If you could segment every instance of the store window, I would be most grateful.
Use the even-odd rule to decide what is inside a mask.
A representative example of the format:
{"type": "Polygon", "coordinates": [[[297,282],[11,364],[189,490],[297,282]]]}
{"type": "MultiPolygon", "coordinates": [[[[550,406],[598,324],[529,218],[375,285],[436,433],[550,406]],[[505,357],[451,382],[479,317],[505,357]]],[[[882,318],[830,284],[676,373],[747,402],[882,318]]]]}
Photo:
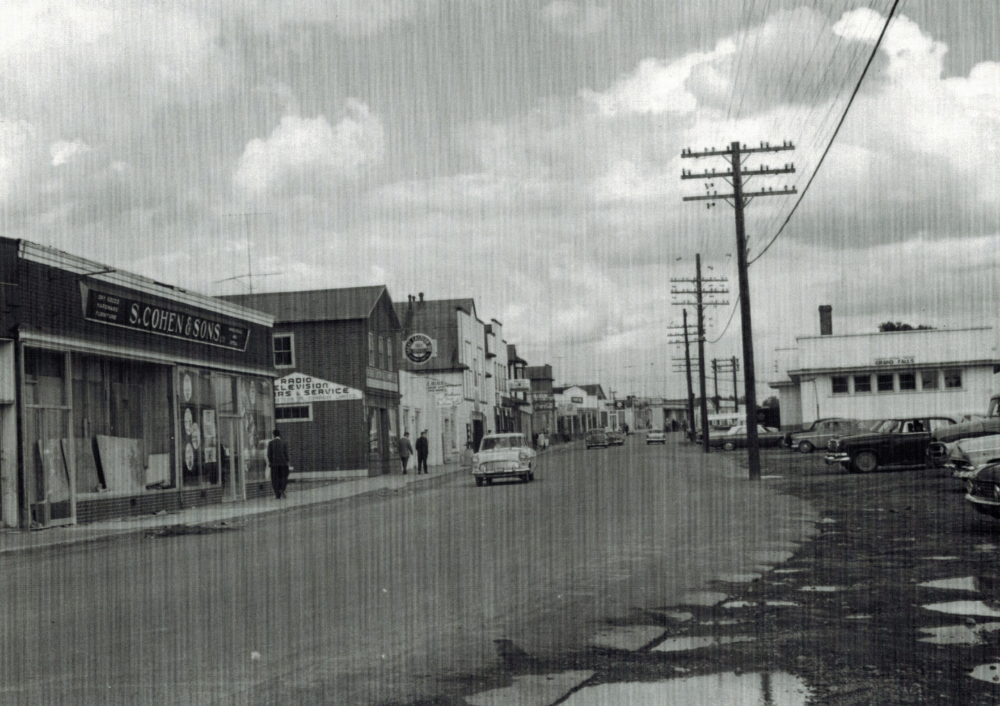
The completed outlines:
{"type": "Polygon", "coordinates": [[[290,405],[288,406],[275,406],[275,420],[278,422],[297,422],[312,421],[312,405],[290,405]]]}
{"type": "Polygon", "coordinates": [[[962,373],[960,369],[944,370],[944,387],[947,389],[958,389],[962,387],[962,373]]]}
{"type": "Polygon", "coordinates": [[[890,373],[877,374],[877,390],[880,392],[891,392],[894,390],[893,375],[890,373]]]}
{"type": "Polygon", "coordinates": [[[273,339],[274,365],[277,368],[287,368],[294,367],[294,345],[293,334],[274,334],[273,339]]]}
{"type": "Polygon", "coordinates": [[[939,384],[938,377],[938,370],[933,370],[931,371],[921,371],[921,384],[923,390],[931,390],[938,389],[939,384]]]}
{"type": "Polygon", "coordinates": [[[871,393],[871,377],[868,373],[864,375],[854,375],[854,390],[855,394],[871,393]]]}
{"type": "Polygon", "coordinates": [[[369,367],[376,367],[376,360],[375,337],[374,333],[369,332],[368,337],[368,363],[369,367]]]}
{"type": "Polygon", "coordinates": [[[832,379],[832,390],[833,394],[845,394],[849,393],[848,380],[847,376],[834,376],[832,379]]]}
{"type": "Polygon", "coordinates": [[[387,369],[391,371],[394,370],[393,350],[395,345],[394,337],[391,334],[387,340],[386,352],[387,354],[387,369]]]}
{"type": "Polygon", "coordinates": [[[264,378],[240,377],[237,381],[238,391],[237,410],[240,420],[244,457],[246,461],[246,479],[248,483],[264,481],[268,476],[266,448],[274,426],[274,391],[271,381],[264,378]]]}
{"type": "Polygon", "coordinates": [[[899,372],[899,391],[912,391],[916,390],[916,374],[913,372],[899,372]]]}
{"type": "Polygon", "coordinates": [[[216,485],[220,482],[217,425],[215,399],[211,376],[208,370],[188,368],[178,368],[178,407],[181,423],[180,435],[181,472],[183,485],[187,487],[198,487],[206,485],[216,485]]]}
{"type": "Polygon", "coordinates": [[[65,524],[73,521],[72,493],[69,473],[70,465],[66,461],[70,448],[67,435],[69,415],[66,391],[66,353],[24,348],[24,382],[23,386],[24,404],[23,430],[26,491],[31,507],[31,519],[40,525],[65,524]]]}
{"type": "Polygon", "coordinates": [[[173,434],[174,418],[170,392],[172,369],[166,366],[78,354],[72,356],[73,380],[73,407],[72,422],[77,470],[77,491],[82,494],[107,491],[118,494],[131,494],[175,488],[178,483],[174,458],[173,434]]]}

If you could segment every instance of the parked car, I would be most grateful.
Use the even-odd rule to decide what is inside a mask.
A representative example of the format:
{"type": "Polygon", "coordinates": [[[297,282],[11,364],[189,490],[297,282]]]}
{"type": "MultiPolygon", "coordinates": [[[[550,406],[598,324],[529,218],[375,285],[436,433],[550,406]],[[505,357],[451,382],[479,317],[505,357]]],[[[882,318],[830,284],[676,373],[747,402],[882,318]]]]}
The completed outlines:
{"type": "Polygon", "coordinates": [[[585,444],[587,449],[594,448],[606,448],[608,445],[607,435],[603,429],[592,429],[586,433],[585,444]]]}
{"type": "Polygon", "coordinates": [[[651,444],[656,443],[665,444],[666,438],[666,432],[662,430],[647,430],[645,438],[646,444],[651,444]]]}
{"type": "MultiPolygon", "coordinates": [[[[748,442],[747,428],[744,424],[732,427],[723,435],[709,434],[709,448],[721,448],[727,451],[742,447],[746,447],[748,442]]],[[[758,443],[760,448],[780,446],[784,437],[783,433],[779,430],[758,425],[757,429],[758,443]]]]}
{"type": "Polygon", "coordinates": [[[620,446],[625,444],[625,436],[623,432],[618,430],[611,430],[606,433],[608,445],[616,445],[620,446]]]}
{"type": "Polygon", "coordinates": [[[801,431],[786,433],[783,439],[783,445],[789,448],[797,450],[802,453],[812,453],[816,448],[825,449],[832,438],[868,431],[871,422],[866,423],[858,420],[843,418],[829,418],[827,419],[817,419],[801,431]]]}
{"type": "Polygon", "coordinates": [[[967,481],[966,488],[967,492],[965,499],[979,512],[995,518],[1000,518],[1000,463],[993,463],[983,467],[971,478],[967,481]]]}
{"type": "Polygon", "coordinates": [[[887,419],[875,424],[869,432],[834,438],[828,444],[828,452],[825,457],[826,464],[838,463],[850,472],[871,472],[883,466],[904,465],[927,465],[927,448],[933,439],[932,434],[935,430],[956,423],[954,417],[904,417],[887,419]]]}
{"type": "Polygon", "coordinates": [[[536,453],[522,433],[501,433],[484,435],[480,442],[479,450],[472,458],[472,473],[478,486],[492,484],[493,480],[502,479],[519,478],[523,483],[534,480],[536,453]]]}
{"type": "Polygon", "coordinates": [[[976,414],[950,415],[956,417],[956,424],[937,430],[934,434],[935,440],[944,443],[951,443],[960,439],[987,435],[1000,434],[1000,395],[992,395],[986,415],[976,414]]]}
{"type": "Polygon", "coordinates": [[[987,436],[981,436],[963,439],[944,445],[944,456],[939,456],[935,448],[941,442],[931,442],[928,451],[928,464],[934,466],[941,466],[951,471],[953,476],[960,479],[971,478],[979,469],[988,464],[1000,462],[1000,433],[987,436]]]}

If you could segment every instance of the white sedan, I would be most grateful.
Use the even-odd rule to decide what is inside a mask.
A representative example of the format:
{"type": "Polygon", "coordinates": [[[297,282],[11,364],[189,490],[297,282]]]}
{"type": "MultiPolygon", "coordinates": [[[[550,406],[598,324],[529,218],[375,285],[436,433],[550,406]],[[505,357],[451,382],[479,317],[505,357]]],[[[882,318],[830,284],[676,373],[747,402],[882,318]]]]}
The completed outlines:
{"type": "Polygon", "coordinates": [[[531,482],[534,478],[534,465],[536,454],[521,433],[500,433],[486,435],[481,439],[479,450],[472,458],[472,473],[478,486],[491,484],[494,479],[518,478],[523,482],[531,482]]]}
{"type": "Polygon", "coordinates": [[[646,444],[658,443],[665,444],[666,440],[666,435],[665,431],[659,430],[650,430],[646,432],[645,440],[646,444]]]}

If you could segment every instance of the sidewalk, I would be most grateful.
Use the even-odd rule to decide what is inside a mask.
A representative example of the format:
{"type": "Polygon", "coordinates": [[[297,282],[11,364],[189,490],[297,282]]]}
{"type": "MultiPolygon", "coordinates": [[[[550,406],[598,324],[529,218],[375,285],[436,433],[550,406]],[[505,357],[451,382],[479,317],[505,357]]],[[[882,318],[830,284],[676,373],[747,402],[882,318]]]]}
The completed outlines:
{"type": "Polygon", "coordinates": [[[9,553],[43,549],[99,540],[131,533],[138,533],[164,527],[210,525],[232,521],[242,518],[385,491],[394,491],[408,486],[432,481],[469,471],[468,467],[456,464],[433,466],[427,475],[399,474],[334,481],[320,485],[314,482],[291,479],[286,497],[278,500],[271,496],[243,501],[192,508],[175,512],[30,531],[7,529],[0,530],[0,555],[9,553]]]}

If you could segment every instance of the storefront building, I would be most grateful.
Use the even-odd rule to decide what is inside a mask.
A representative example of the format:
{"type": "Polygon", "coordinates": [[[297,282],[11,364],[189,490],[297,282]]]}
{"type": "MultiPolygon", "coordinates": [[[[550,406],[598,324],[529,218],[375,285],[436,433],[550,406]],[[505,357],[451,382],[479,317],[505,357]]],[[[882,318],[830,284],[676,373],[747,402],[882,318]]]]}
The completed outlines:
{"type": "Polygon", "coordinates": [[[915,330],[841,335],[825,334],[796,338],[796,346],[776,350],[776,370],[768,384],[779,396],[782,424],[787,428],[795,428],[820,418],[841,417],[866,420],[903,416],[986,412],[991,394],[997,391],[995,367],[1000,361],[994,329],[988,327],[975,328],[915,330]]]}
{"type": "Polygon", "coordinates": [[[306,478],[376,476],[398,471],[399,407],[399,351],[401,329],[387,287],[378,286],[226,296],[222,298],[274,316],[273,362],[279,376],[276,382],[276,424],[288,442],[295,475],[306,478]]]}
{"type": "Polygon", "coordinates": [[[273,368],[270,361],[271,316],[157,282],[28,241],[0,238],[0,524],[23,528],[80,523],[242,499],[269,492],[265,444],[273,427],[273,368]]]}

